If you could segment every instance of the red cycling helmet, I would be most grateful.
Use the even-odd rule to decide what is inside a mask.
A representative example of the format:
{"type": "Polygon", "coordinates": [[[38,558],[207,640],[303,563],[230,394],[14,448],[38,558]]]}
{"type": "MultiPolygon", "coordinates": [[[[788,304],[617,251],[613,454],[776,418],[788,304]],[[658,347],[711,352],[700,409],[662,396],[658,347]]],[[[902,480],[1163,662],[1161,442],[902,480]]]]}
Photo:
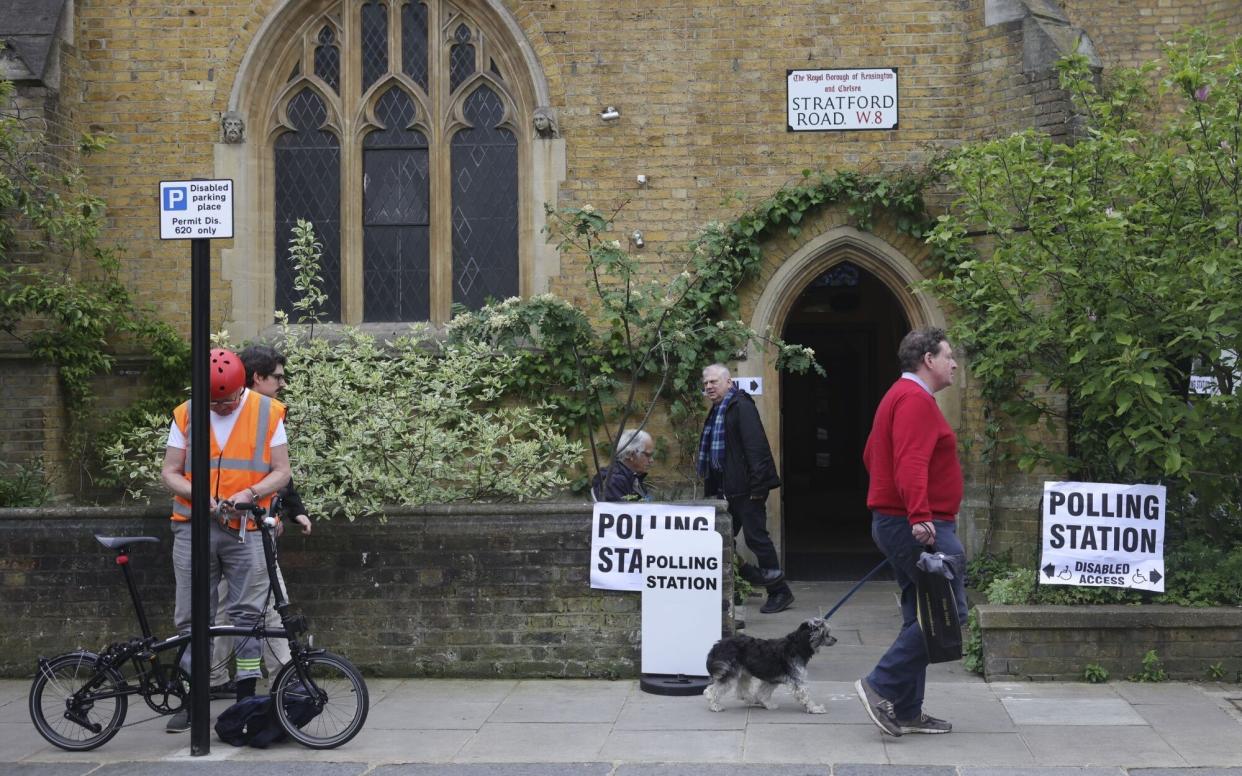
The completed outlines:
{"type": "Polygon", "coordinates": [[[245,386],[246,372],[241,360],[236,354],[229,350],[220,348],[210,350],[210,400],[217,401],[226,398],[245,386]]]}

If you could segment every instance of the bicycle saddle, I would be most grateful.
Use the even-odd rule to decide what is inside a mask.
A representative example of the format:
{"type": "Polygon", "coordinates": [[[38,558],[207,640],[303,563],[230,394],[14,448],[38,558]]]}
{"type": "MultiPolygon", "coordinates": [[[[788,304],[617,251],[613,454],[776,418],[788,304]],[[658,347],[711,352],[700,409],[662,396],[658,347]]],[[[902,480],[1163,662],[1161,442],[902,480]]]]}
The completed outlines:
{"type": "Polygon", "coordinates": [[[107,548],[115,550],[122,550],[133,544],[144,543],[158,543],[159,539],[152,537],[141,536],[139,537],[111,537],[95,535],[95,539],[102,545],[107,548]]]}

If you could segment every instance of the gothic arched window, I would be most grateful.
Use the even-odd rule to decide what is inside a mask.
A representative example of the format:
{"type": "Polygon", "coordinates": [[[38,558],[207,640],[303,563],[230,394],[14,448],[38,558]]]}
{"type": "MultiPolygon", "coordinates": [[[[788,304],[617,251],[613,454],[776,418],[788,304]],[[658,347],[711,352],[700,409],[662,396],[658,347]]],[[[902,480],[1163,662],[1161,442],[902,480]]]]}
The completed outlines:
{"type": "Polygon", "coordinates": [[[446,320],[454,303],[476,308],[489,299],[513,296],[523,292],[520,240],[523,206],[519,192],[526,121],[532,107],[523,103],[497,33],[458,4],[442,0],[344,0],[306,23],[282,60],[287,82],[275,96],[271,140],[275,305],[292,314],[294,272],[288,257],[291,228],[299,218],[313,222],[323,247],[322,275],[328,298],[325,318],[346,323],[446,320]]]}

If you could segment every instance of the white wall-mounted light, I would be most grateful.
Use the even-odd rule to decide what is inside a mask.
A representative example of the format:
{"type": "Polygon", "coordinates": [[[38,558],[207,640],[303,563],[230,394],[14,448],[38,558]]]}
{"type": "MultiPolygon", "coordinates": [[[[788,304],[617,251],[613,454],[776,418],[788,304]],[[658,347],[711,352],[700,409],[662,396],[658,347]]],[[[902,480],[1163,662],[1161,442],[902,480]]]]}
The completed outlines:
{"type": "Polygon", "coordinates": [[[645,245],[644,236],[640,230],[635,230],[630,236],[630,242],[635,248],[642,249],[645,245]]]}
{"type": "Polygon", "coordinates": [[[638,174],[636,177],[636,181],[639,187],[646,187],[648,183],[648,177],[644,174],[638,174]]]}
{"type": "Polygon", "coordinates": [[[600,114],[600,119],[606,122],[618,120],[621,115],[616,107],[609,105],[603,109],[600,114]]]}

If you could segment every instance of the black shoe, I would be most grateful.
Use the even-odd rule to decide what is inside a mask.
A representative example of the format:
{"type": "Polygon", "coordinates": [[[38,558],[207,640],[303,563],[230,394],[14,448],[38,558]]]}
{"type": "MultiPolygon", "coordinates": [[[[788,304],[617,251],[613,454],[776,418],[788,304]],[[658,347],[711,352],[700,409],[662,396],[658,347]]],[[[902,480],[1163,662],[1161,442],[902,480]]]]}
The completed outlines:
{"type": "Polygon", "coordinates": [[[232,679],[221,684],[211,686],[209,692],[211,700],[229,700],[234,699],[237,693],[237,685],[232,679]]]}
{"type": "Polygon", "coordinates": [[[182,733],[190,730],[190,722],[188,709],[182,709],[174,714],[169,720],[165,729],[167,733],[182,733]]]}
{"type": "Polygon", "coordinates": [[[795,600],[792,592],[787,590],[771,593],[768,597],[766,601],[760,608],[760,612],[766,614],[781,612],[791,607],[795,600]]]}

